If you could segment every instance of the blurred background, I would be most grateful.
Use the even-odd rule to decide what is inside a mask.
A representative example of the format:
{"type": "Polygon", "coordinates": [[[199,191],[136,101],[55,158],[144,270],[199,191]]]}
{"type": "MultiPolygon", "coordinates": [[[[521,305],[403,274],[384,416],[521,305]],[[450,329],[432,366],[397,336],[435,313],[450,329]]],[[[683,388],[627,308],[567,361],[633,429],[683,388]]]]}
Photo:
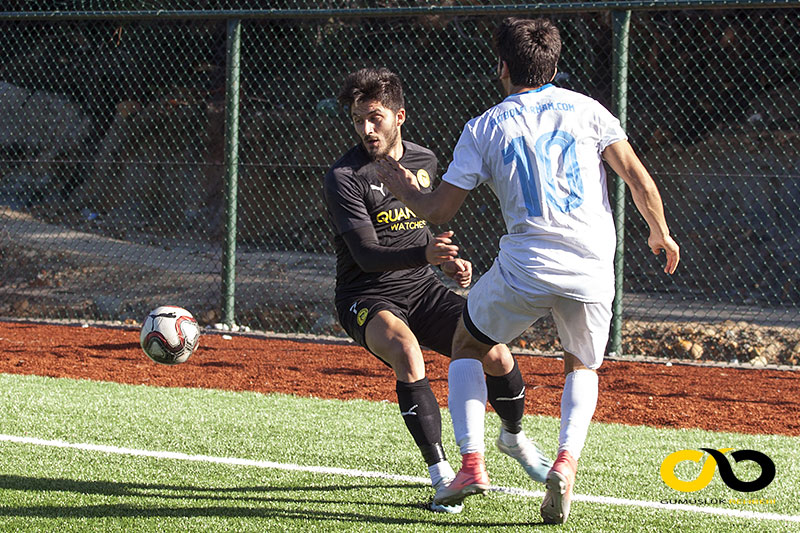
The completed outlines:
{"type": "MultiPolygon", "coordinates": [[[[332,306],[335,265],[320,187],[326,170],[358,140],[335,98],[346,73],[367,66],[385,66],[397,72],[405,83],[407,115],[403,138],[431,148],[439,157],[439,177],[445,171],[463,124],[503,98],[492,77],[496,62],[491,40],[496,23],[507,15],[550,17],[562,31],[563,49],[556,85],[586,93],[623,116],[631,142],[660,186],[671,230],[682,248],[682,263],[674,276],[663,275],[663,261],[647,249],[647,227],[627,197],[624,213],[624,267],[619,355],[764,366],[800,364],[800,136],[800,37],[799,10],[788,2],[696,2],[660,2],[657,9],[630,2],[500,4],[484,1],[275,1],[147,1],[6,1],[0,9],[0,317],[139,324],[149,310],[165,303],[187,307],[203,325],[219,324],[275,333],[344,337],[332,306]]],[[[478,276],[492,264],[504,227],[491,190],[478,188],[452,224],[462,256],[472,261],[478,276]]],[[[550,353],[561,349],[551,320],[544,319],[513,343],[516,350],[550,353]]]]}

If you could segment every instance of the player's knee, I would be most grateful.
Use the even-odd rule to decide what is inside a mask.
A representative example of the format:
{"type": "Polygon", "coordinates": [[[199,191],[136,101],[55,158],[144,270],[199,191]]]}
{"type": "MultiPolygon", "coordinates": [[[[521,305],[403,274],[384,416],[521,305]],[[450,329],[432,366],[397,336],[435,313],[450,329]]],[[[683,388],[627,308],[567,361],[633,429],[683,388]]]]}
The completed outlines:
{"type": "Polygon", "coordinates": [[[508,374],[514,368],[514,362],[513,357],[506,345],[499,344],[492,347],[482,359],[484,370],[487,374],[495,376],[500,376],[508,374]]]}
{"type": "Polygon", "coordinates": [[[425,368],[424,359],[418,345],[415,343],[398,342],[393,342],[384,359],[388,362],[394,371],[399,380],[409,382],[414,382],[425,377],[425,368]]]}

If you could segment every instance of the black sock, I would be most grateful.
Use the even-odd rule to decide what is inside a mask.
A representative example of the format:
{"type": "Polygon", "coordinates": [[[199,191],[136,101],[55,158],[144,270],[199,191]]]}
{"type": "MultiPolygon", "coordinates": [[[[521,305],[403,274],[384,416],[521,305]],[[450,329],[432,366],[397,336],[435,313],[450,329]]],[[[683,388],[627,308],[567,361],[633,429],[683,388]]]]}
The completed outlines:
{"type": "Polygon", "coordinates": [[[438,403],[427,378],[411,383],[396,381],[396,391],[401,414],[408,429],[421,452],[428,466],[433,465],[446,459],[441,443],[441,415],[438,403]]]}
{"type": "Polygon", "coordinates": [[[525,385],[516,360],[514,360],[514,367],[507,375],[497,377],[486,374],[488,400],[502,421],[502,427],[511,433],[517,434],[523,429],[521,424],[525,406],[525,385]]]}

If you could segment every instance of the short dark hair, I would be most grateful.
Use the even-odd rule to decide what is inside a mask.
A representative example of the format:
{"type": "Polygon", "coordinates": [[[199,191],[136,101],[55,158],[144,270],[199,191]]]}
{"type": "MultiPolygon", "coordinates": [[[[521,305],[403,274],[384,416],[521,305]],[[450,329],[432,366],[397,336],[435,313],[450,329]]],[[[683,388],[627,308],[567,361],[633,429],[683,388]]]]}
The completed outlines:
{"type": "Polygon", "coordinates": [[[402,84],[398,75],[386,68],[365,68],[348,74],[338,95],[338,102],[344,108],[349,108],[357,101],[377,101],[387,108],[395,112],[404,107],[404,101],[402,84]]]}
{"type": "Polygon", "coordinates": [[[550,20],[542,18],[534,19],[524,19],[512,17],[508,17],[496,28],[494,36],[496,49],[501,60],[505,61],[508,67],[512,85],[520,87],[538,87],[550,82],[555,72],[561,49],[561,42],[559,30],[550,20]]]}

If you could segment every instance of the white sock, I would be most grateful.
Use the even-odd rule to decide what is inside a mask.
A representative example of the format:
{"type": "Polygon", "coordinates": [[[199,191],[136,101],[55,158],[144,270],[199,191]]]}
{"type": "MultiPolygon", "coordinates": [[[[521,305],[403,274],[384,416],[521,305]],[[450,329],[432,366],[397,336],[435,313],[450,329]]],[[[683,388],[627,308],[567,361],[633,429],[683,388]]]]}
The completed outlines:
{"type": "Polygon", "coordinates": [[[511,433],[504,429],[501,429],[500,434],[500,438],[505,445],[510,446],[515,446],[527,440],[525,434],[523,429],[518,434],[511,433]]]}
{"type": "Polygon", "coordinates": [[[456,440],[462,455],[477,452],[483,454],[485,450],[484,433],[484,420],[487,398],[487,391],[482,364],[478,359],[458,359],[451,361],[449,366],[448,381],[449,390],[448,403],[456,440]]]}
{"type": "Polygon", "coordinates": [[[451,480],[455,477],[455,473],[447,460],[446,460],[430,466],[428,468],[431,479],[431,483],[434,487],[443,479],[447,479],[451,480]]]}
{"type": "Polygon", "coordinates": [[[598,374],[590,369],[580,369],[569,373],[566,377],[561,402],[561,427],[559,437],[559,451],[566,450],[577,461],[584,446],[591,420],[595,411],[598,398],[598,374]]]}

